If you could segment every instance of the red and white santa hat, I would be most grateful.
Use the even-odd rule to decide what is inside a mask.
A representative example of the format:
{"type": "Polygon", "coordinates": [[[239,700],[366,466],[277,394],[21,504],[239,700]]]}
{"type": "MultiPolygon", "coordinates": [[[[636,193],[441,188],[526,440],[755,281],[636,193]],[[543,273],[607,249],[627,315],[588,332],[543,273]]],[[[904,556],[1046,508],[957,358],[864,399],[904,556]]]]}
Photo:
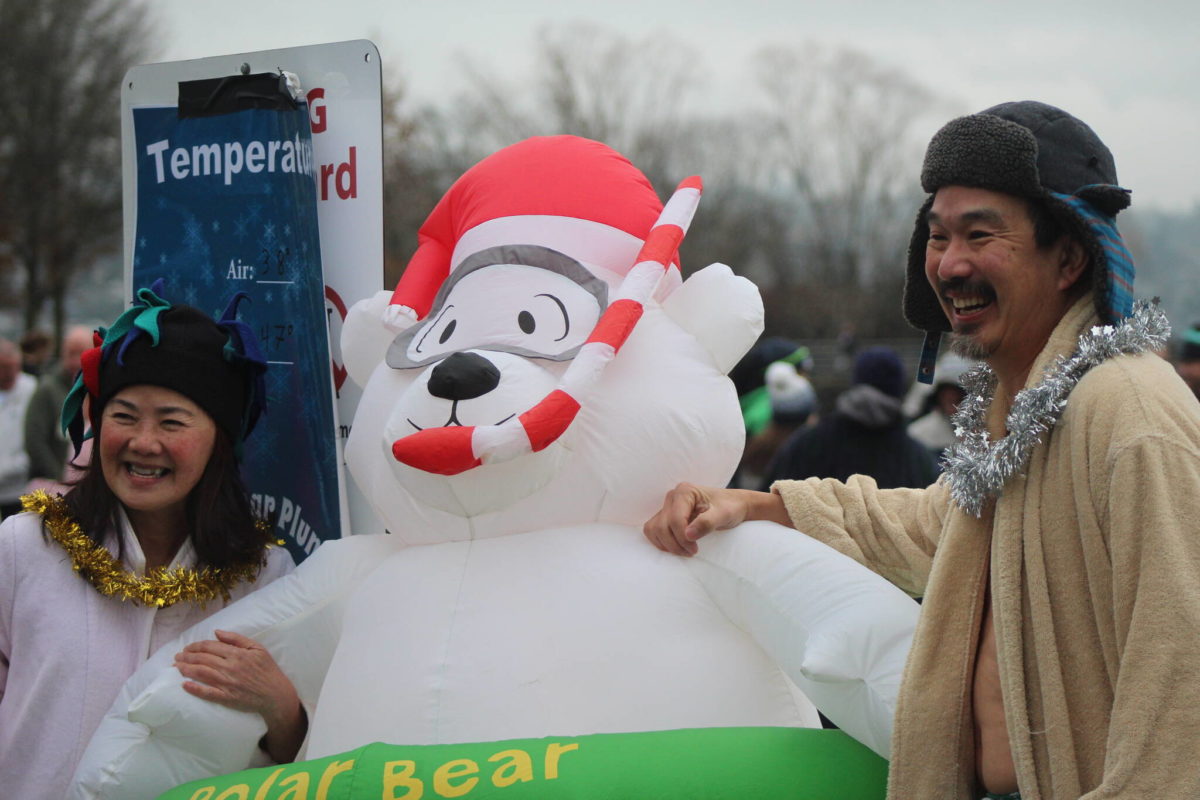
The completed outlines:
{"type": "Polygon", "coordinates": [[[532,138],[494,153],[464,174],[439,202],[419,233],[419,245],[394,293],[389,308],[420,320],[428,314],[439,288],[457,265],[476,252],[499,245],[537,245],[558,251],[579,261],[613,289],[607,308],[552,392],[525,412],[491,426],[427,428],[392,442],[391,451],[396,460],[421,470],[449,475],[545,449],[559,438],[573,422],[606,368],[632,332],[656,288],[660,296],[681,283],[676,252],[694,213],[703,188],[699,177],[685,178],[664,207],[645,176],[621,155],[601,143],[570,136],[532,138]]]}
{"type": "MultiPolygon", "coordinates": [[[[466,171],[440,200],[418,232],[418,246],[395,289],[390,303],[410,309],[417,320],[427,316],[437,291],[453,269],[471,254],[498,245],[531,244],[551,248],[578,260],[615,288],[637,259],[642,244],[664,207],[647,178],[624,156],[600,142],[568,135],[531,138],[497,151],[466,171]]],[[[681,281],[676,258],[664,282],[672,288],[681,281]]]]}

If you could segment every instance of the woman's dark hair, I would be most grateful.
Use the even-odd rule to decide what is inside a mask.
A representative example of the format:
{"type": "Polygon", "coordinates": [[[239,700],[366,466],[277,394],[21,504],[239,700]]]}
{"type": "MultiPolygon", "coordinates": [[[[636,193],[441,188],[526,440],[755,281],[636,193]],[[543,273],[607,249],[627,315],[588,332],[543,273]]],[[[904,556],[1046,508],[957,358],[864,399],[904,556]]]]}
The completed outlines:
{"type": "MultiPolygon", "coordinates": [[[[217,427],[212,453],[199,480],[187,497],[185,507],[186,517],[191,523],[190,535],[197,557],[199,567],[223,568],[262,560],[271,537],[269,527],[259,524],[251,508],[247,491],[239,470],[233,446],[225,432],[217,427]]],[[[119,501],[105,480],[100,462],[99,427],[102,423],[98,414],[96,438],[83,476],[64,497],[70,513],[90,539],[102,545],[106,529],[117,527],[119,501]]]]}
{"type": "Polygon", "coordinates": [[[193,520],[191,535],[200,565],[223,567],[262,560],[266,545],[271,541],[270,528],[256,524],[258,520],[251,509],[248,492],[242,478],[233,445],[224,431],[217,429],[212,453],[200,479],[187,497],[186,508],[188,518],[193,520]]]}

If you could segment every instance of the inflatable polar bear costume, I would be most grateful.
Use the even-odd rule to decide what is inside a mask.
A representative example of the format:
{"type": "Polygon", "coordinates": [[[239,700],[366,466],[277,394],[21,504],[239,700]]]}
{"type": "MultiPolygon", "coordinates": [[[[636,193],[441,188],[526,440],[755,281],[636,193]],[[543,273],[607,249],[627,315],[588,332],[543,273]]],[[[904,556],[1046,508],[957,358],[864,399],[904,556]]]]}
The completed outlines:
{"type": "Polygon", "coordinates": [[[198,700],[182,691],[172,655],[185,643],[211,637],[219,627],[262,641],[295,684],[311,720],[303,757],[317,759],[375,741],[422,744],[697,727],[818,724],[810,698],[847,732],[886,757],[897,690],[918,606],[895,587],[816,541],[773,523],[752,523],[704,540],[691,560],[663,554],[644,541],[640,527],[679,480],[724,485],[737,462],[745,439],[737,400],[726,374],[762,331],[762,304],[754,286],[715,264],[681,282],[677,267],[668,268],[610,364],[592,369],[586,394],[543,415],[534,446],[493,455],[475,437],[439,438],[473,428],[484,433],[542,410],[605,313],[629,288],[627,277],[662,207],[644,175],[602,143],[563,136],[527,140],[495,153],[463,174],[422,226],[420,245],[393,296],[383,292],[354,306],[345,325],[341,349],[352,377],[365,388],[345,454],[352,474],[392,534],[351,537],[324,545],[292,574],[219,612],[154,655],[128,682],[78,767],[74,798],[150,798],[183,781],[247,768],[266,729],[260,717],[198,700]]]}

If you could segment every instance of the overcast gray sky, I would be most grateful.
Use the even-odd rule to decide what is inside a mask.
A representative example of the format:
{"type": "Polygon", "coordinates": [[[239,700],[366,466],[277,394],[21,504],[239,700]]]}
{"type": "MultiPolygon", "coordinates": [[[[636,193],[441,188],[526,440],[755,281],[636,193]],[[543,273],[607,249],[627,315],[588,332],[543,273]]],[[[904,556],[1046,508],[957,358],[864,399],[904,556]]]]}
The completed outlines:
{"type": "Polygon", "coordinates": [[[511,78],[527,74],[534,33],[544,24],[587,20],[637,38],[659,31],[691,44],[703,58],[698,68],[713,96],[734,104],[747,80],[751,53],[766,45],[813,42],[854,47],[973,111],[1011,99],[1040,99],[1065,108],[1091,124],[1115,153],[1122,184],[1134,190],[1134,207],[1186,212],[1200,203],[1200,90],[1200,4],[1190,0],[1026,0],[891,2],[884,0],[607,0],[588,3],[577,0],[292,0],[286,4],[241,0],[167,0],[154,5],[162,24],[161,60],[186,59],[354,39],[370,39],[378,45],[385,67],[403,75],[414,98],[424,101],[450,99],[463,87],[459,67],[465,55],[511,78]]]}

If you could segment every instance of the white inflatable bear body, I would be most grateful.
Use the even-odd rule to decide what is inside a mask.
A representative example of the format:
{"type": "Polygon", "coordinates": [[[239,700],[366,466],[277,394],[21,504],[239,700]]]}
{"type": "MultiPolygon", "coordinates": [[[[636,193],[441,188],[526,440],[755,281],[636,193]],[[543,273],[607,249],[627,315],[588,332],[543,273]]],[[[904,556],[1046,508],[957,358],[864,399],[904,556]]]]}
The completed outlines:
{"type": "MultiPolygon", "coordinates": [[[[184,642],[208,638],[219,627],[261,640],[296,685],[311,720],[304,758],[332,755],[372,741],[420,744],[694,727],[819,724],[810,697],[849,733],[886,756],[900,674],[916,618],[916,604],[862,567],[788,528],[754,522],[703,541],[698,556],[688,560],[660,553],[644,540],[640,527],[679,480],[723,485],[736,465],[745,438],[737,397],[725,374],[762,331],[762,304],[755,287],[716,264],[681,283],[673,266],[633,320],[627,341],[581,400],[561,403],[569,424],[550,424],[528,411],[561,386],[572,361],[629,291],[623,273],[637,258],[642,239],[603,220],[551,216],[537,208],[463,224],[443,255],[449,273],[433,282],[439,293],[410,315],[422,318],[398,336],[383,324],[405,286],[355,305],[344,327],[342,351],[353,378],[366,384],[345,454],[352,473],[391,533],[327,543],[292,574],[217,614],[153,657],[131,680],[90,746],[77,773],[76,797],[150,797],[182,781],[248,767],[265,727],[261,720],[184,694],[170,658],[184,642]],[[404,449],[426,432],[487,431],[514,418],[524,422],[535,452],[440,475],[441,447],[404,449]]],[[[566,147],[570,158],[621,158],[596,142],[558,137],[521,143],[492,156],[463,177],[521,148],[566,147]]],[[[450,192],[451,219],[479,211],[450,192]]]]}
{"type": "MultiPolygon", "coordinates": [[[[515,460],[436,480],[443,484],[443,505],[502,506],[447,518],[415,499],[424,495],[396,492],[377,507],[397,537],[420,541],[381,563],[354,594],[313,722],[309,755],[334,754],[366,741],[413,742],[475,741],[539,736],[554,732],[608,732],[722,725],[818,725],[815,711],[803,695],[794,695],[780,665],[723,614],[684,560],[650,550],[639,529],[669,488],[685,477],[723,483],[732,472],[744,435],[733,388],[697,341],[658,308],[649,308],[590,403],[553,450],[534,455],[554,463],[552,475],[515,460]]],[[[395,434],[375,420],[416,417],[415,408],[452,405],[429,395],[428,384],[439,368],[396,370],[381,364],[367,386],[347,455],[356,477],[417,470],[388,461],[395,434]]],[[[555,370],[481,350],[465,351],[500,367],[495,395],[458,403],[459,417],[498,420],[527,408],[556,386],[555,370]],[[518,390],[503,391],[508,374],[517,372],[518,390]],[[538,382],[528,372],[546,372],[538,382]]],[[[755,311],[753,287],[718,266],[720,280],[711,282],[728,308],[739,295],[755,311]]],[[[710,318],[710,326],[751,341],[755,332],[744,317],[736,327],[710,318]]],[[[429,476],[418,472],[400,482],[425,483],[429,476]]]]}

